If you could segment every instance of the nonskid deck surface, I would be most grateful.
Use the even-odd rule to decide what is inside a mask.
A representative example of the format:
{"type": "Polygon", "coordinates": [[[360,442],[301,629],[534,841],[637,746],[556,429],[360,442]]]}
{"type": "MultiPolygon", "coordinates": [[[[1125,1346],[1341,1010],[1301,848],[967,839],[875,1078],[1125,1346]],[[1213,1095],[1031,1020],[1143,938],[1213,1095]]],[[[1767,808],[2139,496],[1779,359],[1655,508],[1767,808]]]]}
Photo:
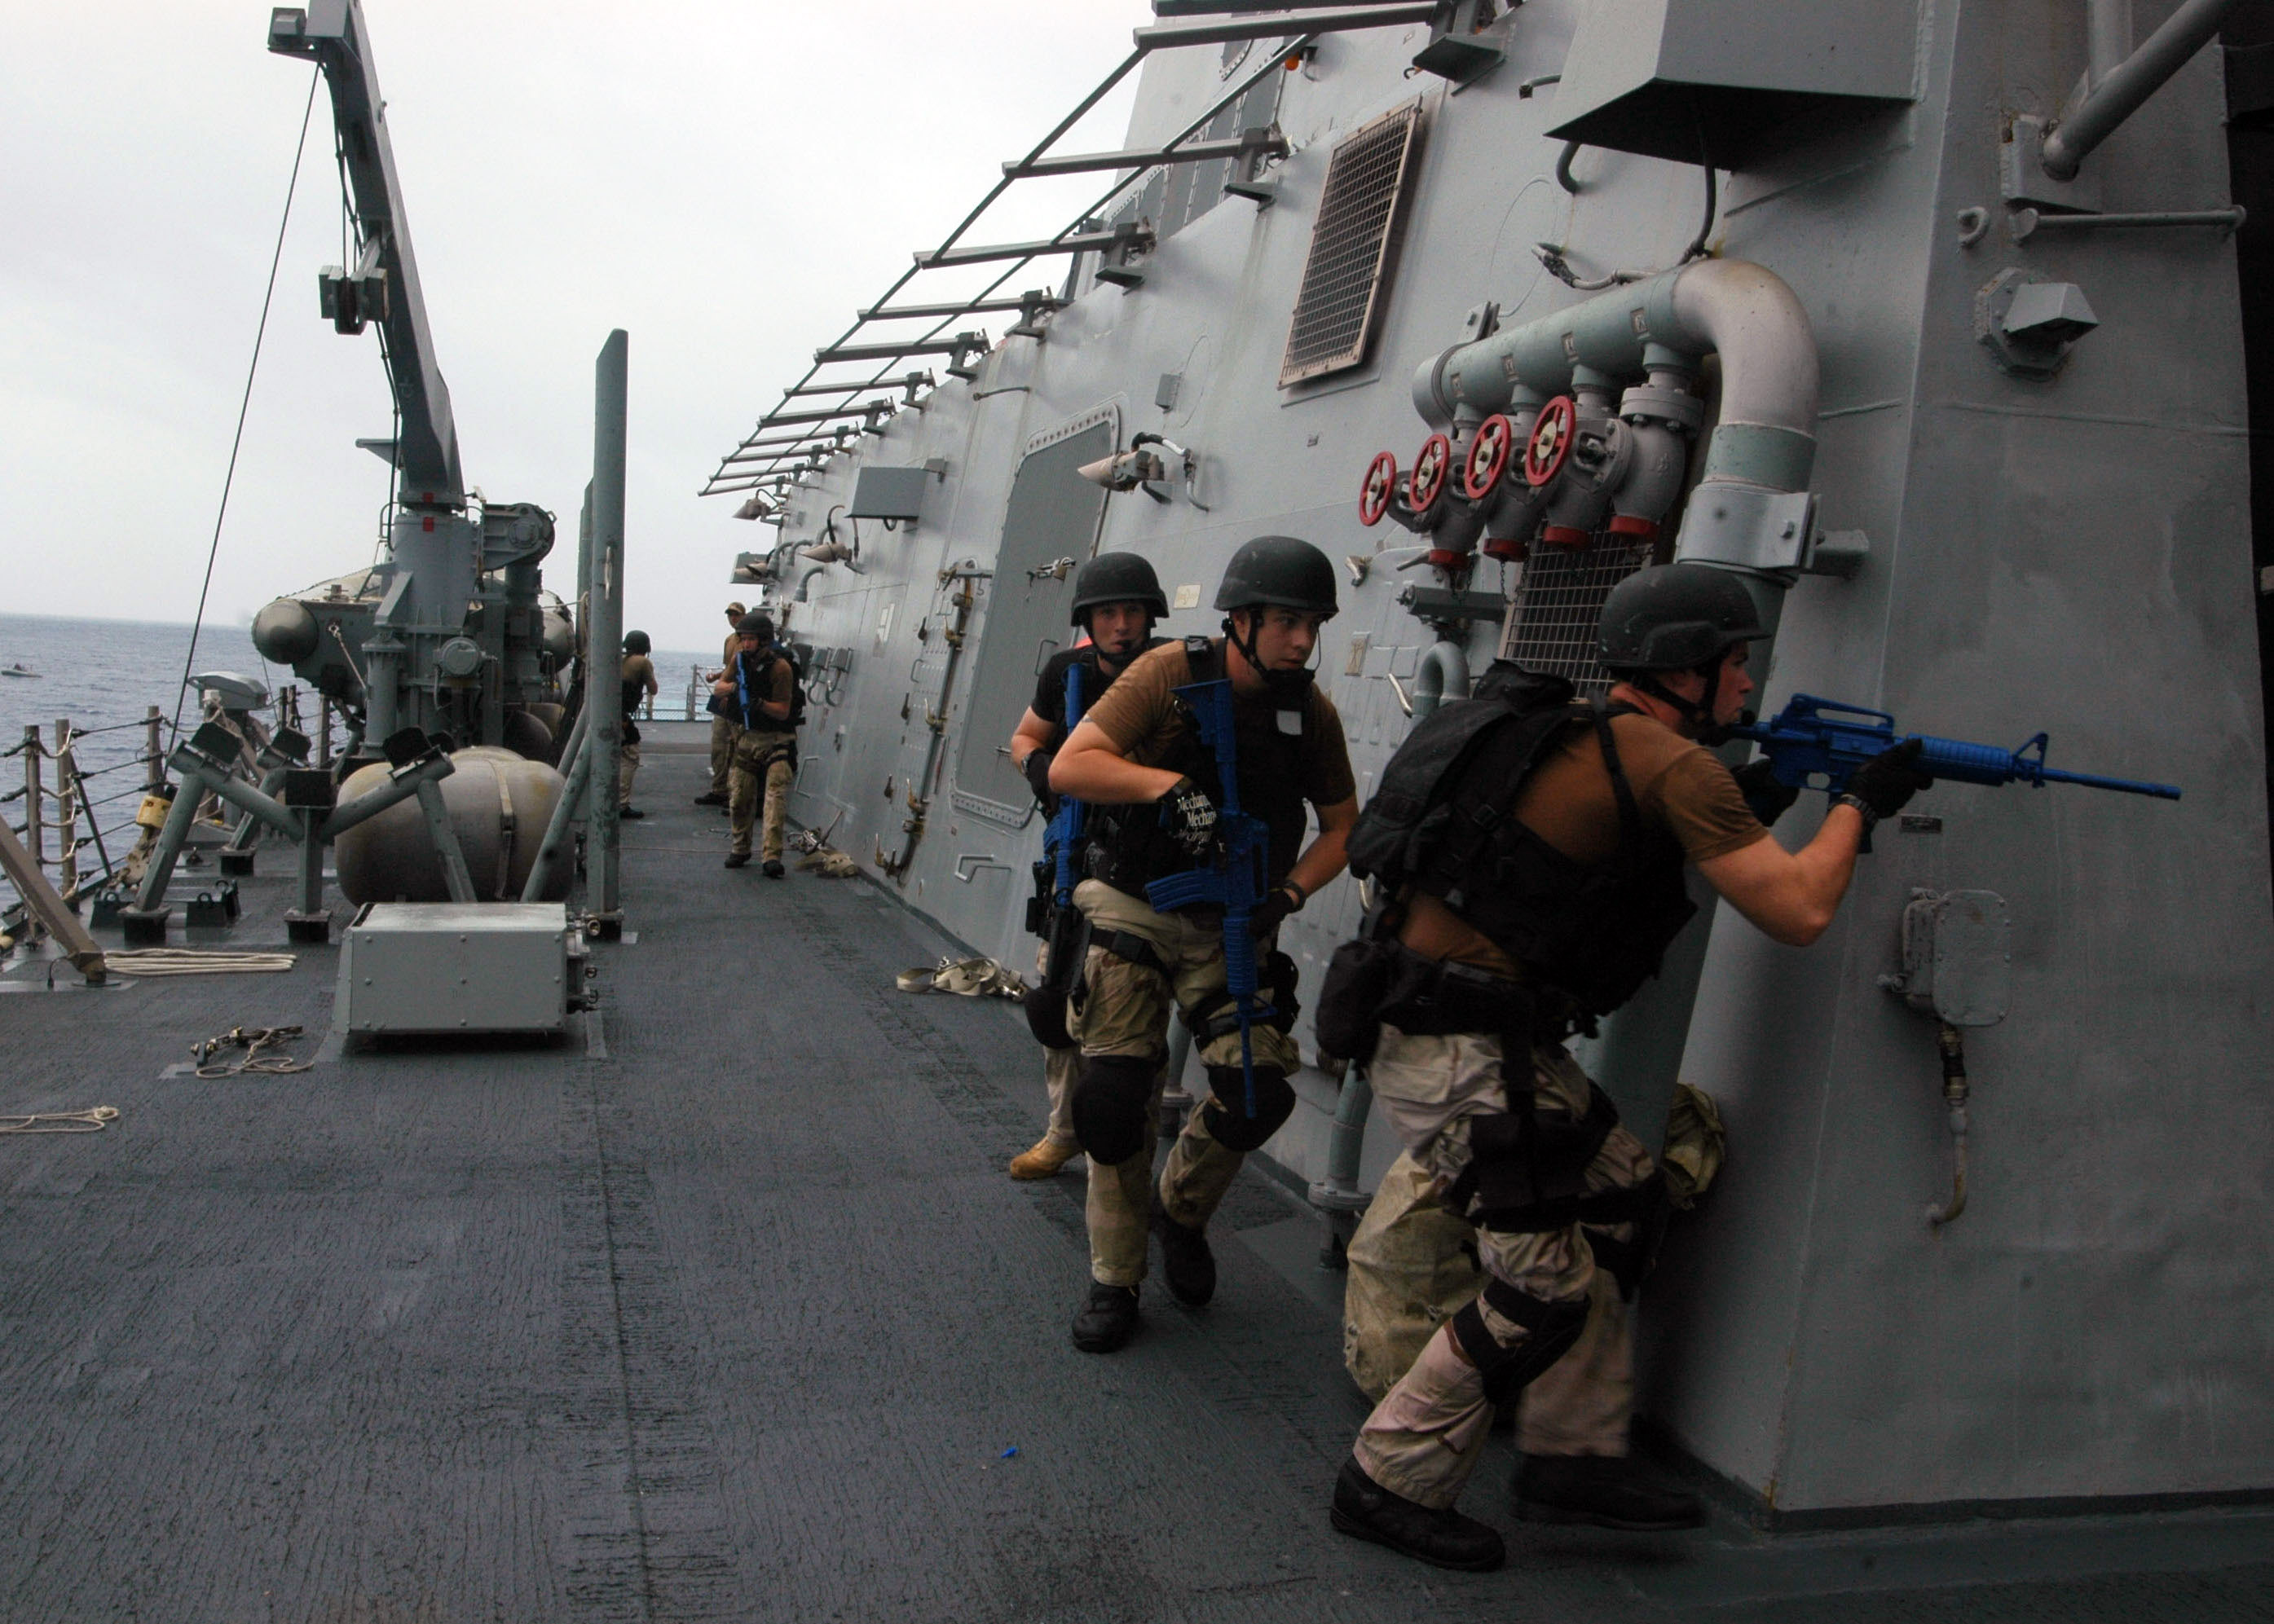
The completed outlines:
{"type": "MultiPolygon", "coordinates": [[[[0,1619],[30,1620],[1833,1620],[2274,1618],[2274,1516],[2248,1511],[1763,1539],[1728,1517],[1700,1535],[1659,1538],[1535,1529],[1509,1520],[1504,1440],[1481,1467],[1465,1507],[1510,1531],[1511,1565],[1495,1575],[1442,1575],[1329,1532],[1324,1500],[1364,1405],[1342,1372],[1331,1292],[1304,1278],[1299,1205],[1252,1168],[1220,1216],[1218,1301],[1187,1312],[1148,1285],[1144,1334],[1112,1358],[1074,1352],[1065,1330],[1086,1276],[1078,1177],[1024,1187],[1002,1174],[1042,1116],[1037,1056],[1009,1005],[892,991],[892,974],[949,946],[867,882],[722,871],[724,823],[699,808],[700,757],[651,749],[624,843],[629,945],[599,947],[603,1043],[344,1055],[294,1077],[166,1077],[194,1041],[237,1025],[329,1026],[334,950],[307,951],[290,976],[231,976],[0,998],[1,1111],[119,1107],[110,1131],[79,1138],[0,1138],[0,1307],[9,1424],[0,1431],[0,1619]]],[[[234,943],[280,944],[289,865],[266,852],[234,943]]]]}

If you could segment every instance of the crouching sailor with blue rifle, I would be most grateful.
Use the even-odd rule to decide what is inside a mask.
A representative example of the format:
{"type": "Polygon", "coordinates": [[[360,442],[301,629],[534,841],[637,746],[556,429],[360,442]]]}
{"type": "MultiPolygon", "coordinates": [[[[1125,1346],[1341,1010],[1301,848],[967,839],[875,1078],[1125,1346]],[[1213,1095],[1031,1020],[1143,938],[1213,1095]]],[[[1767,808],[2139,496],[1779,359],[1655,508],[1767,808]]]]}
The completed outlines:
{"type": "Polygon", "coordinates": [[[1665,1201],[1654,1161],[1562,1044],[1635,995],[1690,915],[1685,864],[1775,941],[1807,946],[1832,922],[1871,824],[1898,811],[1925,782],[1913,741],[1858,764],[1813,839],[1788,852],[1765,828],[1797,795],[1761,761],[1735,774],[1702,745],[1725,738],[1753,687],[1749,645],[1767,635],[1739,578],[1713,567],[1679,564],[1641,570],[1611,592],[1600,622],[1596,654],[1615,680],[1607,702],[1578,702],[1562,680],[1496,664],[1472,699],[1440,709],[1400,746],[1348,843],[1352,867],[1382,898],[1363,937],[1337,951],[1321,994],[1317,1035],[1326,1051],[1367,1064],[1374,1096],[1451,1214],[1473,1224],[1484,1289],[1436,1333],[1365,1422],[1334,1488],[1331,1518],[1337,1530],[1445,1568],[1488,1570],[1504,1560],[1501,1535],[1454,1508],[1500,1405],[1570,1355],[1553,1385],[1557,1454],[1525,1454],[1514,1486],[1520,1516],[1636,1529],[1692,1527],[1701,1519],[1695,1498],[1649,1480],[1626,1459],[1632,1388],[1625,1308],[1650,1260],[1665,1201]]]}
{"type": "Polygon", "coordinates": [[[1080,1052],[1064,1029],[1066,996],[1076,974],[1081,919],[1070,895],[1080,873],[1084,810],[1081,801],[1050,792],[1049,770],[1074,725],[1140,654],[1163,644],[1153,628],[1169,613],[1166,600],[1150,561],[1137,553],[1109,551],[1092,559],[1075,575],[1071,624],[1087,632],[1087,642],[1053,655],[1042,668],[1033,698],[1009,742],[1010,756],[1050,821],[1028,925],[1041,939],[1036,983],[1025,1002],[1029,1026],[1044,1049],[1049,1116],[1045,1134],[1035,1146],[1012,1159],[1007,1171],[1014,1180],[1036,1180],[1056,1176],[1079,1149],[1071,1111],[1071,1096],[1080,1067],[1080,1052]]]}
{"type": "Polygon", "coordinates": [[[1159,1237],[1171,1294],[1195,1307],[1213,1297],[1216,1267],[1203,1230],[1245,1159],[1284,1124],[1297,1101],[1288,1078],[1298,1068],[1294,964],[1275,948],[1279,924],[1344,869],[1344,839],[1357,817],[1354,781],[1337,713],[1307,668],[1321,625],[1337,612],[1335,568],[1315,546],[1291,537],[1262,537],[1235,553],[1216,598],[1226,635],[1169,643],[1141,657],[1086,713],[1050,769],[1050,789],[1088,804],[1088,876],[1073,891],[1089,944],[1065,1017],[1082,1058],[1071,1107],[1074,1130],[1090,1164],[1087,1205],[1092,1284],[1072,1327],[1076,1348],[1102,1354],[1122,1347],[1137,1328],[1149,1228],[1159,1237]],[[1211,1094],[1191,1113],[1155,1186],[1151,1169],[1171,1005],[1193,1031],[1211,1094]],[[1304,847],[1306,802],[1320,831],[1304,847]]]}

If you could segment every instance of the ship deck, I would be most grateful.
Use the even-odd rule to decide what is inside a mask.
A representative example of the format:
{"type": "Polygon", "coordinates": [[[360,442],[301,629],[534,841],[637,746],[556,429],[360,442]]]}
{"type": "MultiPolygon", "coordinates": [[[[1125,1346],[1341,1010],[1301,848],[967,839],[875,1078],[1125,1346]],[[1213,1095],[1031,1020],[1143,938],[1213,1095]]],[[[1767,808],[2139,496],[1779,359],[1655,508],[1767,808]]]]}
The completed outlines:
{"type": "MultiPolygon", "coordinates": [[[[868,881],[722,872],[723,824],[690,803],[704,769],[691,739],[653,738],[623,845],[628,942],[597,946],[602,1014],[563,1046],[326,1051],[308,1072],[201,1081],[184,1070],[191,1042],[237,1026],[302,1025],[305,1057],[329,1027],[335,950],[305,950],[291,974],[144,981],[112,991],[41,991],[39,966],[0,982],[0,1111],[120,1110],[106,1132],[0,1139],[0,1305],[9,1422],[0,1432],[0,1616],[11,1620],[1906,1620],[2274,1618],[2274,1509],[2251,1507],[1766,1536],[1727,1507],[1701,1532],[1654,1538],[1521,1525],[1509,1517],[1504,1433],[1465,1500],[1510,1534],[1510,1566],[1495,1575],[1441,1574],[1329,1531],[1325,1496],[1365,1405],[1341,1370],[1337,1280],[1314,1264],[1319,1235],[1296,1194],[1252,1165],[1219,1219],[1217,1302],[1189,1312],[1148,1287],[1142,1335],[1111,1358],[1076,1353],[1065,1331],[1086,1276],[1079,1177],[1021,1186],[1002,1172],[1041,1121],[1040,1066],[1014,1009],[999,1002],[898,994],[892,977],[953,947],[868,881]]],[[[281,946],[290,862],[267,850],[228,945],[281,946]]]]}

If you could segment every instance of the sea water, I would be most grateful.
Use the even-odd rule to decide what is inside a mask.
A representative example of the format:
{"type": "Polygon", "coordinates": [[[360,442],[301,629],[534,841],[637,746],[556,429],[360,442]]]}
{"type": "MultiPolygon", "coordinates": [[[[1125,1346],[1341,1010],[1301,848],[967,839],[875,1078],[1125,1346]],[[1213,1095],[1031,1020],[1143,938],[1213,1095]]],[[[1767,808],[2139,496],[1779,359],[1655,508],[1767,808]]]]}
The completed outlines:
{"type": "MultiPolygon", "coordinates": [[[[263,661],[243,626],[208,624],[197,630],[193,654],[189,624],[0,614],[0,669],[20,665],[39,674],[33,678],[0,676],[0,751],[18,751],[0,758],[0,795],[20,790],[26,782],[22,742],[26,727],[35,726],[51,748],[56,721],[66,718],[80,738],[75,756],[111,858],[117,859],[134,843],[132,822],[147,774],[137,766],[147,751],[147,712],[154,703],[162,717],[162,748],[170,749],[177,701],[183,727],[194,730],[200,714],[197,692],[182,695],[184,673],[229,672],[253,679],[270,689],[299,685],[304,727],[312,734],[320,716],[317,697],[291,671],[263,661]]],[[[683,716],[691,667],[715,668],[717,655],[659,650],[653,656],[661,690],[654,704],[659,718],[683,716]]],[[[18,794],[0,806],[11,828],[25,824],[25,796],[18,794]]],[[[81,871],[100,866],[91,848],[81,853],[81,871]]],[[[43,780],[54,786],[54,763],[42,763],[43,780]]],[[[51,826],[46,844],[51,861],[57,846],[51,826]]],[[[0,897],[12,901],[13,891],[0,879],[0,897]]],[[[52,825],[55,806],[50,799],[46,816],[52,825]]]]}

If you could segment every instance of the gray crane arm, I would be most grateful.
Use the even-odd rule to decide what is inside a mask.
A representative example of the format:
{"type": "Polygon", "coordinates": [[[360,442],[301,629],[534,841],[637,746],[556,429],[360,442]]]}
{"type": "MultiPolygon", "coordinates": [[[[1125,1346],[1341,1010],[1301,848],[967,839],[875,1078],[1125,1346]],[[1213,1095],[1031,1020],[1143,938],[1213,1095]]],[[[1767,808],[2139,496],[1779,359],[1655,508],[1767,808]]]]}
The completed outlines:
{"type": "MultiPolygon", "coordinates": [[[[401,431],[395,461],[404,500],[421,505],[459,506],[464,490],[449,393],[437,362],[425,312],[360,0],[317,0],[305,10],[281,7],[272,12],[267,45],[273,52],[314,60],[325,76],[357,214],[362,255],[357,273],[384,272],[385,282],[378,315],[384,335],[401,431]]],[[[343,330],[359,330],[360,320],[343,330]]]]}

